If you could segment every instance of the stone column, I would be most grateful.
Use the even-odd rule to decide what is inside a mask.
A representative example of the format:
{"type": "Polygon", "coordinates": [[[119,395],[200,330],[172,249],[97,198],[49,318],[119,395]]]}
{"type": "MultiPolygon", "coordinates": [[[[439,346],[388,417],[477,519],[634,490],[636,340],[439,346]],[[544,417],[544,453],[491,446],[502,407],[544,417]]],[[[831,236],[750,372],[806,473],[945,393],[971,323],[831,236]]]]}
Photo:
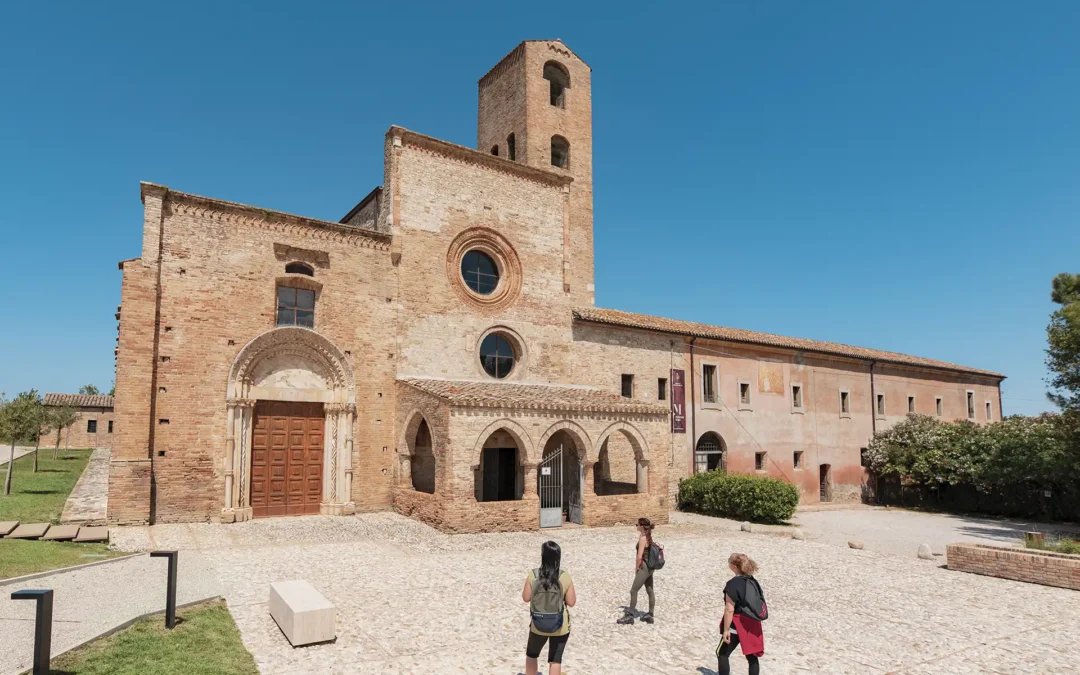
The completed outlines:
{"type": "Polygon", "coordinates": [[[524,475],[523,499],[533,499],[538,498],[537,485],[537,472],[538,464],[534,462],[528,462],[523,465],[524,475]]]}
{"type": "Polygon", "coordinates": [[[345,449],[351,446],[351,427],[355,409],[354,405],[341,403],[330,403],[325,405],[324,440],[323,497],[320,512],[325,515],[342,515],[346,513],[346,506],[351,503],[351,496],[348,491],[351,490],[351,453],[345,449]]]}
{"type": "Polygon", "coordinates": [[[234,472],[235,439],[233,426],[235,405],[232,400],[228,400],[227,407],[226,448],[224,464],[225,484],[224,504],[221,516],[222,522],[235,522],[235,516],[233,505],[233,486],[235,471],[234,472]]]}
{"type": "Polygon", "coordinates": [[[637,492],[643,494],[647,494],[649,482],[648,479],[648,469],[649,461],[645,459],[641,459],[636,462],[637,478],[637,492]]]}
{"type": "Polygon", "coordinates": [[[238,399],[229,401],[232,411],[232,423],[231,432],[233,444],[232,459],[232,468],[233,474],[231,502],[227,507],[233,510],[233,521],[238,522],[248,520],[253,516],[250,501],[251,479],[250,475],[253,414],[256,401],[252,399],[238,399]]]}
{"type": "Polygon", "coordinates": [[[594,470],[595,462],[591,461],[583,461],[584,475],[584,482],[585,484],[583,496],[595,496],[594,475],[594,470]]]}

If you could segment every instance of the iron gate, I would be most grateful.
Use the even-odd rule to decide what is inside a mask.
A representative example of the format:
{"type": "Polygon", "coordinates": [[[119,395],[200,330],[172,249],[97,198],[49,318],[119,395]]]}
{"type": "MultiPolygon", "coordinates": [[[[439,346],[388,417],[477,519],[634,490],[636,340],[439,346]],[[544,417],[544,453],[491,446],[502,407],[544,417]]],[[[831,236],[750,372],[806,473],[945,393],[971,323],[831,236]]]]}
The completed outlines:
{"type": "Polygon", "coordinates": [[[583,524],[583,499],[582,495],[584,483],[584,466],[579,462],[574,462],[577,468],[577,471],[570,470],[571,475],[569,480],[577,482],[571,484],[571,492],[568,501],[567,518],[570,522],[578,524],[583,524]]]}
{"type": "Polygon", "coordinates": [[[563,447],[560,445],[542,460],[538,468],[540,508],[540,524],[541,528],[562,526],[563,487],[563,463],[562,459],[563,447]]]}

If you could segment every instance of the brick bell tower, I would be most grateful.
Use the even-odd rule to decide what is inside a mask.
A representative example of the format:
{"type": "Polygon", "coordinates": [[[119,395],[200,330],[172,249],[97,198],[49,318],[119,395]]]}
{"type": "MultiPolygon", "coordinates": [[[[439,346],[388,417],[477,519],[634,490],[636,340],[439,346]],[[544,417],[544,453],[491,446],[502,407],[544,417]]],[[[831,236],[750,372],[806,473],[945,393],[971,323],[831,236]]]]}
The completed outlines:
{"type": "Polygon", "coordinates": [[[591,68],[559,40],[524,41],[479,80],[478,149],[538,168],[568,173],[574,179],[569,189],[568,268],[565,276],[571,301],[576,306],[593,306],[595,302],[593,244],[591,68]]]}

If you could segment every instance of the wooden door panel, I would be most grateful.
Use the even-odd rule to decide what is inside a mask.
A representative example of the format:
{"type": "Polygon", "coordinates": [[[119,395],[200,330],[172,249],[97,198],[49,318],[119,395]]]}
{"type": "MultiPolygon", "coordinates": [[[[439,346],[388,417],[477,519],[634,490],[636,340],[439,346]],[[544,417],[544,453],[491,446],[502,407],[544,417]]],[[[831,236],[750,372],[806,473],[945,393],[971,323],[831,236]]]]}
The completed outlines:
{"type": "Polygon", "coordinates": [[[256,406],[252,448],[251,492],[253,517],[310,513],[318,513],[322,495],[323,441],[323,404],[280,402],[259,402],[256,406]]]}

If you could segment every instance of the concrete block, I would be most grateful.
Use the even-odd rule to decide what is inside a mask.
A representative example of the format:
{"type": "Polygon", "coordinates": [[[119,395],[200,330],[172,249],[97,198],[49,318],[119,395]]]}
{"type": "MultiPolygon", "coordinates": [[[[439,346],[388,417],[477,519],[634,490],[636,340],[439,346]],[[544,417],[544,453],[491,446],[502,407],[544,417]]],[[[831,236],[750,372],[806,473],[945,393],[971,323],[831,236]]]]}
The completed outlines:
{"type": "Polygon", "coordinates": [[[4,521],[0,523],[0,537],[6,536],[16,529],[19,525],[19,521],[4,521]]]}
{"type": "Polygon", "coordinates": [[[270,589],[269,607],[271,615],[293,647],[332,640],[335,636],[336,607],[304,579],[272,583],[270,589]]]}
{"type": "Polygon", "coordinates": [[[75,538],[79,532],[80,527],[77,525],[57,525],[51,527],[45,535],[40,539],[45,540],[70,540],[75,538]]]}
{"type": "Polygon", "coordinates": [[[107,542],[109,539],[109,534],[108,527],[101,526],[97,527],[81,527],[74,541],[79,542],[107,542]]]}
{"type": "Polygon", "coordinates": [[[48,531],[50,524],[45,523],[41,524],[21,524],[15,530],[8,534],[6,538],[11,539],[37,539],[41,537],[48,531]]]}

